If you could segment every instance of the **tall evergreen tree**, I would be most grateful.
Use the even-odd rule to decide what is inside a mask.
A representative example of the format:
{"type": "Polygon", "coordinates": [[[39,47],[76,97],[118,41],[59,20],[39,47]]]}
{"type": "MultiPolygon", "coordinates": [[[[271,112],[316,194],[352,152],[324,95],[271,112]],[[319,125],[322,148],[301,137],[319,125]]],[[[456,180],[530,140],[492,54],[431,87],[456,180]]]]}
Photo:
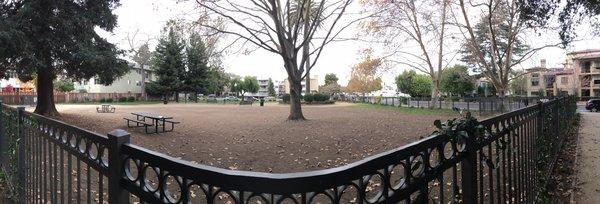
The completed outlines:
{"type": "Polygon", "coordinates": [[[178,94],[182,89],[183,82],[181,80],[184,73],[185,75],[184,52],[184,45],[179,36],[172,28],[169,28],[168,33],[160,39],[153,57],[153,67],[155,70],[157,77],[154,87],[158,89],[160,93],[162,93],[163,97],[168,97],[174,93],[176,101],[178,101],[178,94]]]}
{"type": "Polygon", "coordinates": [[[274,87],[274,84],[271,78],[269,78],[268,85],[268,92],[269,96],[276,96],[277,94],[274,87]]]}
{"type": "Polygon", "coordinates": [[[187,92],[194,94],[196,99],[199,92],[205,93],[208,85],[208,73],[209,69],[208,62],[208,56],[207,52],[206,47],[200,36],[196,34],[191,34],[188,47],[186,48],[187,62],[187,71],[185,77],[185,88],[187,92]]]}
{"type": "Polygon", "coordinates": [[[27,81],[37,78],[36,86],[38,97],[35,113],[46,115],[58,115],[55,105],[53,94],[53,81],[59,73],[67,78],[77,80],[98,77],[103,84],[111,84],[116,78],[125,74],[129,69],[125,60],[118,58],[123,52],[97,34],[95,29],[99,28],[111,32],[117,24],[117,16],[111,12],[119,5],[119,0],[102,0],[86,1],[64,0],[14,0],[10,1],[0,1],[0,61],[1,73],[5,76],[7,71],[17,73],[20,79],[27,81]]]}

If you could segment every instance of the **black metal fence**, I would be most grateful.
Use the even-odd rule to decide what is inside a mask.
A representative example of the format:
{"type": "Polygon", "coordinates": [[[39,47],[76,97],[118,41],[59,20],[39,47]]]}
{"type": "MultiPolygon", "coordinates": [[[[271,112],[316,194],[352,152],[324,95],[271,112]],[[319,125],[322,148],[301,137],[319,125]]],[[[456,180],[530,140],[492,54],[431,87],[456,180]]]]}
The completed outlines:
{"type": "Polygon", "coordinates": [[[492,97],[461,97],[441,98],[435,101],[427,97],[376,97],[351,97],[345,98],[345,101],[355,103],[365,103],[389,106],[421,108],[453,109],[467,110],[481,114],[489,115],[509,112],[533,105],[537,104],[541,100],[549,100],[552,98],[526,97],[508,97],[504,98],[492,97]]]}
{"type": "Polygon", "coordinates": [[[100,135],[45,117],[3,105],[1,109],[0,138],[1,164],[13,182],[16,199],[24,203],[144,203],[399,203],[533,203],[537,198],[539,186],[543,185],[545,173],[552,166],[554,157],[575,116],[575,101],[571,98],[563,98],[534,105],[476,123],[482,131],[467,130],[462,139],[446,134],[436,134],[410,144],[337,168],[309,172],[277,174],[227,170],[180,160],[129,143],[129,134],[121,130],[115,130],[106,136],[100,135]]]}

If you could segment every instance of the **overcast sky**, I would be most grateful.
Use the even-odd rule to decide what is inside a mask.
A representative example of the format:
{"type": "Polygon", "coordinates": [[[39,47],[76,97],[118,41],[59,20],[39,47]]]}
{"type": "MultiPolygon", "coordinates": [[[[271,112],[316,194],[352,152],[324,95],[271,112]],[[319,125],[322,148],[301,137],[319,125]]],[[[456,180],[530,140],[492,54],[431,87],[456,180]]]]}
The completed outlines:
{"type": "MultiPolygon", "coordinates": [[[[130,49],[126,39],[128,34],[138,30],[140,34],[137,38],[158,38],[166,21],[173,18],[194,19],[195,1],[179,2],[175,0],[121,0],[121,6],[114,11],[118,17],[118,26],[113,33],[103,33],[101,34],[123,49],[130,49]]],[[[287,75],[282,65],[281,58],[266,51],[258,50],[247,55],[233,53],[223,58],[225,71],[242,76],[250,75],[262,78],[272,78],[276,80],[283,80],[287,75]]],[[[310,75],[319,75],[322,84],[325,73],[335,73],[340,79],[340,84],[345,85],[349,79],[349,74],[352,66],[360,60],[358,51],[369,46],[364,43],[346,41],[332,43],[325,48],[319,61],[310,75]]],[[[566,50],[556,48],[550,48],[539,52],[529,60],[521,65],[526,68],[539,64],[540,59],[546,59],[549,66],[556,67],[564,63],[566,50]]],[[[588,40],[576,42],[567,50],[571,51],[585,49],[600,49],[600,39],[587,36],[583,33],[579,35],[588,40]]],[[[393,86],[393,78],[405,69],[400,66],[391,69],[383,75],[385,85],[393,86]]],[[[557,41],[557,31],[546,36],[527,36],[533,45],[547,41],[557,41]]],[[[347,34],[351,35],[356,29],[350,29],[347,34]]],[[[152,50],[157,41],[151,41],[152,50]]]]}

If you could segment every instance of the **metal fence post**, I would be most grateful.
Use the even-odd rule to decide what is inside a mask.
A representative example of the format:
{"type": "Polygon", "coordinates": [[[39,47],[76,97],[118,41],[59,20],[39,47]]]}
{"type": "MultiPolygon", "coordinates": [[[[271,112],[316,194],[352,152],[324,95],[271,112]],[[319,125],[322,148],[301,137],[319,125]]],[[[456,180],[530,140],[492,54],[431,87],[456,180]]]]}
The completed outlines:
{"type": "Polygon", "coordinates": [[[108,146],[109,172],[108,176],[109,182],[109,203],[129,203],[129,193],[120,185],[120,181],[124,174],[124,164],[123,166],[121,151],[122,145],[130,142],[130,134],[125,131],[120,129],[116,129],[108,133],[109,144],[108,146]]]}
{"type": "Polygon", "coordinates": [[[17,107],[18,115],[18,126],[17,130],[18,136],[17,134],[18,141],[17,166],[18,192],[18,203],[25,203],[25,189],[26,183],[25,174],[26,170],[25,157],[25,139],[23,122],[24,112],[25,107],[17,107]]]}
{"type": "Polygon", "coordinates": [[[461,179],[462,197],[463,203],[468,204],[473,204],[477,203],[478,194],[477,187],[477,150],[475,147],[475,138],[478,137],[473,130],[467,130],[469,136],[465,140],[466,144],[465,158],[461,162],[461,179]]]}

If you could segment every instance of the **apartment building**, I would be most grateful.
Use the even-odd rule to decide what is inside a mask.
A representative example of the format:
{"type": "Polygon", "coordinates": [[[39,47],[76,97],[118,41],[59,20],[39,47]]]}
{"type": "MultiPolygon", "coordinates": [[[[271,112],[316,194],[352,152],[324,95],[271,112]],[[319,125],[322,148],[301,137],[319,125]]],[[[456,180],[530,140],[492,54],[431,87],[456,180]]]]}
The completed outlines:
{"type": "Polygon", "coordinates": [[[526,69],[527,87],[527,96],[554,96],[560,94],[565,94],[574,95],[577,90],[575,86],[576,82],[574,78],[575,74],[574,74],[573,70],[562,67],[546,67],[546,60],[541,60],[540,65],[532,68],[526,69]]]}
{"type": "MultiPolygon", "coordinates": [[[[310,89],[311,93],[317,93],[318,91],[318,87],[320,86],[319,82],[319,78],[318,75],[312,75],[310,79],[310,89]]],[[[288,79],[286,78],[280,85],[280,91],[279,93],[285,94],[289,94],[290,92],[290,87],[288,79]],[[282,89],[283,87],[283,91],[282,89]]],[[[304,95],[306,88],[306,80],[302,80],[301,84],[302,86],[302,92],[304,95]]]]}
{"type": "MultiPolygon", "coordinates": [[[[269,96],[268,83],[269,85],[269,79],[258,79],[259,85],[259,89],[257,93],[250,93],[244,94],[247,96],[261,97],[265,97],[269,96]]],[[[274,81],[273,82],[273,83],[276,95],[279,91],[280,87],[275,84],[278,84],[282,82],[274,81]]]]}
{"type": "Polygon", "coordinates": [[[132,67],[129,72],[123,76],[115,80],[112,84],[108,85],[104,85],[98,82],[98,78],[93,78],[86,80],[75,82],[75,91],[84,91],[88,93],[142,93],[142,83],[147,83],[151,81],[155,80],[155,76],[153,75],[152,70],[148,67],[141,68],[136,65],[132,67]],[[146,73],[145,74],[145,82],[142,82],[142,72],[146,73]]]}
{"type": "Polygon", "coordinates": [[[10,91],[15,92],[22,92],[20,93],[29,92],[35,92],[36,86],[35,88],[34,80],[32,80],[28,82],[24,82],[18,79],[18,77],[14,74],[10,74],[10,78],[2,79],[0,79],[0,92],[1,92],[5,91],[7,87],[11,87],[10,91]]]}
{"type": "Polygon", "coordinates": [[[574,74],[574,80],[576,80],[574,87],[576,91],[575,95],[582,97],[600,97],[600,49],[590,49],[568,53],[566,63],[565,65],[566,69],[572,70],[574,74]]]}

